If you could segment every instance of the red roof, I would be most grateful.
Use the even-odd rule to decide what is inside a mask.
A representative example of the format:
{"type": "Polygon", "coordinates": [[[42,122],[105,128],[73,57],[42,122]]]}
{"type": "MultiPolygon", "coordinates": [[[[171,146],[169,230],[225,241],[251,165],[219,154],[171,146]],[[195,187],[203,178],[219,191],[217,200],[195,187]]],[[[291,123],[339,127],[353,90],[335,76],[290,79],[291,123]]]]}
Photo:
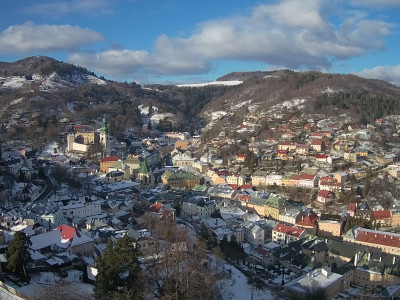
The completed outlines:
{"type": "Polygon", "coordinates": [[[61,236],[63,240],[72,240],[75,234],[76,233],[79,238],[80,236],[80,234],[78,230],[76,230],[76,228],[63,224],[53,230],[61,230],[61,236]]]}
{"type": "Polygon", "coordinates": [[[389,211],[372,211],[372,216],[375,220],[379,220],[391,218],[391,212],[389,211]]]}
{"type": "Polygon", "coordinates": [[[356,238],[356,241],[387,246],[393,247],[400,248],[400,235],[384,232],[386,233],[382,233],[378,231],[366,231],[361,229],[358,234],[356,238]]]}
{"type": "Polygon", "coordinates": [[[237,190],[239,186],[235,184],[229,184],[229,185],[232,189],[237,190]]]}
{"type": "Polygon", "coordinates": [[[273,230],[274,231],[282,233],[296,237],[300,237],[300,236],[304,231],[304,229],[294,227],[290,226],[280,223],[279,222],[273,230]]]}
{"type": "Polygon", "coordinates": [[[330,191],[324,190],[320,190],[318,194],[318,197],[328,198],[330,194],[330,191]]]}
{"type": "Polygon", "coordinates": [[[356,203],[349,203],[348,208],[347,210],[350,211],[355,211],[356,209],[356,203]]]}
{"type": "Polygon", "coordinates": [[[158,213],[159,213],[159,212],[162,207],[162,203],[157,202],[155,203],[149,207],[147,211],[149,212],[158,213]]]}
{"type": "Polygon", "coordinates": [[[239,201],[248,202],[251,198],[251,196],[247,195],[240,195],[239,199],[241,200],[239,201]]]}
{"type": "Polygon", "coordinates": [[[74,128],[76,130],[85,130],[86,128],[86,126],[84,125],[75,125],[74,128]]]}
{"type": "Polygon", "coordinates": [[[245,158],[246,156],[246,154],[237,154],[237,158],[245,158]]]}
{"type": "Polygon", "coordinates": [[[114,162],[118,161],[118,157],[112,156],[107,156],[109,157],[105,157],[101,159],[101,162],[114,162]]]}
{"type": "Polygon", "coordinates": [[[315,176],[315,175],[304,173],[303,172],[300,176],[300,180],[314,180],[315,176]]]}
{"type": "Polygon", "coordinates": [[[316,159],[326,159],[329,157],[326,155],[317,154],[316,157],[316,159]]]}
{"type": "Polygon", "coordinates": [[[307,216],[301,221],[295,224],[298,226],[303,227],[314,227],[315,223],[317,222],[319,218],[318,215],[313,213],[308,216],[307,216]]]}
{"type": "Polygon", "coordinates": [[[244,190],[247,189],[251,189],[253,186],[250,184],[243,184],[245,185],[241,185],[240,188],[240,189],[244,190]]]}
{"type": "Polygon", "coordinates": [[[321,140],[312,140],[311,145],[316,145],[321,146],[323,141],[321,140]]]}

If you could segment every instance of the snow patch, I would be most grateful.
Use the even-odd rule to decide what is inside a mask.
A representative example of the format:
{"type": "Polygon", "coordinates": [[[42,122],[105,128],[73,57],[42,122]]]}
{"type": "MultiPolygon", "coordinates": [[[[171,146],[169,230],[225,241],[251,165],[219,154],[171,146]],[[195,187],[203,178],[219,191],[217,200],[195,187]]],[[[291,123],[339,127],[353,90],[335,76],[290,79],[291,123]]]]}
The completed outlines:
{"type": "Polygon", "coordinates": [[[10,77],[0,77],[0,88],[3,89],[9,89],[20,88],[24,86],[27,82],[26,78],[24,77],[16,76],[12,76],[10,77]],[[2,81],[2,85],[1,83],[2,81]]]}
{"type": "Polygon", "coordinates": [[[295,107],[297,107],[307,102],[307,99],[301,98],[303,99],[295,98],[297,99],[288,100],[276,105],[272,106],[271,109],[272,110],[280,109],[284,107],[285,107],[288,109],[295,107]]]}
{"type": "Polygon", "coordinates": [[[251,103],[252,101],[252,99],[249,99],[251,100],[244,101],[235,105],[234,108],[240,108],[246,105],[251,103]]]}
{"type": "Polygon", "coordinates": [[[238,85],[243,83],[243,81],[233,80],[231,81],[218,81],[203,83],[192,84],[188,84],[176,85],[179,87],[202,87],[212,85],[218,85],[231,86],[238,85]]]}
{"type": "Polygon", "coordinates": [[[21,98],[13,100],[10,102],[10,105],[14,105],[20,103],[24,100],[24,98],[21,98]]]}

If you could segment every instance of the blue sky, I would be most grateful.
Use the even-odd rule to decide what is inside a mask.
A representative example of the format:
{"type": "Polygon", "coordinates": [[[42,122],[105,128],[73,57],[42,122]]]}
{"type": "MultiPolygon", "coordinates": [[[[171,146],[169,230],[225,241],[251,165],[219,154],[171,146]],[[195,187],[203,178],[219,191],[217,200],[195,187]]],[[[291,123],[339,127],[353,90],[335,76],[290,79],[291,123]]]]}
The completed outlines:
{"type": "Polygon", "coordinates": [[[14,61],[28,56],[43,55],[85,67],[97,74],[113,80],[144,83],[175,83],[212,81],[221,76],[234,71],[269,70],[288,68],[295,70],[317,70],[333,73],[354,73],[365,77],[382,79],[400,85],[400,0],[283,0],[267,1],[245,0],[171,0],[167,1],[153,0],[19,0],[11,1],[5,0],[0,11],[0,61],[14,61]]]}

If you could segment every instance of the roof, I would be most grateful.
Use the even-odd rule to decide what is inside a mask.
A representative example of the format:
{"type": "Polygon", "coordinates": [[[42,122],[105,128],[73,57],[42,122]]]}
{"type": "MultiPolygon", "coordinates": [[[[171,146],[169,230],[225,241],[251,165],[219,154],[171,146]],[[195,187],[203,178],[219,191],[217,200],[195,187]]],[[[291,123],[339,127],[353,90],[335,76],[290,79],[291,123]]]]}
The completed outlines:
{"type": "Polygon", "coordinates": [[[388,211],[372,211],[372,216],[375,220],[390,219],[391,217],[391,212],[387,210],[388,211]]]}
{"type": "Polygon", "coordinates": [[[375,244],[392,247],[400,248],[400,234],[385,232],[374,230],[370,230],[362,228],[360,228],[357,235],[356,240],[357,241],[367,243],[375,244]]]}
{"type": "Polygon", "coordinates": [[[162,208],[162,203],[157,202],[155,203],[149,207],[147,211],[149,212],[158,213],[159,213],[161,208],[162,208]]]}
{"type": "Polygon", "coordinates": [[[297,226],[304,227],[314,227],[316,222],[317,222],[319,218],[317,214],[310,214],[310,215],[305,217],[304,219],[297,223],[296,224],[297,226]]]}
{"type": "Polygon", "coordinates": [[[280,223],[278,223],[273,230],[274,231],[282,233],[296,237],[300,237],[300,236],[304,231],[304,229],[299,228],[290,226],[280,223]]]}
{"type": "Polygon", "coordinates": [[[349,203],[348,208],[347,210],[350,211],[355,211],[356,209],[356,203],[349,203]]]}
{"type": "Polygon", "coordinates": [[[324,190],[320,190],[318,194],[318,197],[328,198],[331,194],[332,195],[330,191],[324,190]]]}
{"type": "Polygon", "coordinates": [[[315,176],[316,175],[311,174],[303,173],[300,175],[300,180],[314,180],[315,176]]]}
{"type": "Polygon", "coordinates": [[[118,157],[112,156],[107,156],[109,157],[105,157],[101,159],[101,162],[114,162],[118,161],[118,157]]]}

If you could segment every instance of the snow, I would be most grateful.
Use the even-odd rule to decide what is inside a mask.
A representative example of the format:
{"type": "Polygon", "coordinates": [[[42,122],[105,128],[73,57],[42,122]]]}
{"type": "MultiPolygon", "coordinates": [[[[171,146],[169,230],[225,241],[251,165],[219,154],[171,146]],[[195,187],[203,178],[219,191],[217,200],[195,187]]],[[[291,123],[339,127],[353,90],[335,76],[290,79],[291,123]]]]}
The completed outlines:
{"type": "Polygon", "coordinates": [[[2,89],[8,89],[19,88],[23,87],[23,85],[27,83],[27,79],[26,81],[25,77],[16,76],[12,76],[10,77],[0,77],[0,81],[4,82],[0,87],[2,89]]]}
{"type": "MultiPolygon", "coordinates": [[[[39,293],[42,287],[48,287],[56,284],[61,280],[58,276],[51,272],[41,272],[43,273],[31,274],[31,279],[29,284],[21,287],[15,288],[19,291],[29,296],[34,297],[39,293]]],[[[93,295],[93,285],[82,283],[70,282],[71,286],[71,290],[75,290],[77,294],[80,293],[84,295],[93,295]]],[[[69,278],[65,279],[68,280],[69,278]]]]}
{"type": "Polygon", "coordinates": [[[220,85],[231,86],[238,85],[243,83],[243,81],[233,80],[231,81],[218,81],[202,83],[192,84],[188,84],[176,85],[179,87],[202,87],[212,85],[220,85]]]}
{"type": "Polygon", "coordinates": [[[20,103],[25,99],[23,98],[17,98],[19,99],[12,100],[10,103],[10,105],[14,105],[20,103]]]}
{"type": "Polygon", "coordinates": [[[223,300],[244,300],[249,299],[260,300],[264,300],[275,299],[274,295],[271,291],[267,290],[263,290],[257,289],[248,284],[247,277],[236,268],[230,265],[224,264],[224,269],[230,273],[232,278],[228,279],[224,279],[221,283],[221,294],[223,300]],[[251,295],[253,289],[253,299],[251,295]]]}
{"type": "Polygon", "coordinates": [[[271,107],[271,110],[281,109],[281,108],[285,107],[289,109],[294,107],[298,107],[307,102],[307,99],[301,98],[303,99],[296,98],[294,99],[285,101],[279,104],[275,105],[271,107]]]}

